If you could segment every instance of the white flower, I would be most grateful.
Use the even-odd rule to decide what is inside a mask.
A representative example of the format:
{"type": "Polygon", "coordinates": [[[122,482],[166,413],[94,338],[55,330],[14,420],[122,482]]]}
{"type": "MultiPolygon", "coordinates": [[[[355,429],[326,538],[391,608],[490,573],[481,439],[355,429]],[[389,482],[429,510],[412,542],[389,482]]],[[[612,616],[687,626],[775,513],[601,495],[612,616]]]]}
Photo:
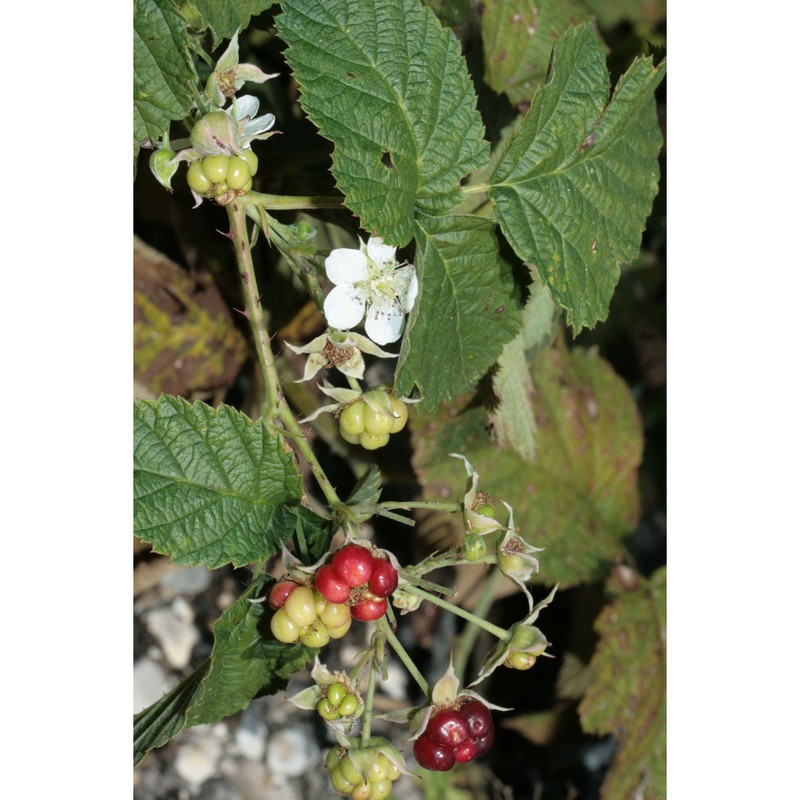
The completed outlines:
{"type": "Polygon", "coordinates": [[[414,265],[398,266],[395,257],[396,248],[384,244],[381,238],[372,235],[366,245],[362,241],[360,250],[343,248],[333,249],[325,262],[326,272],[334,287],[325,300],[324,311],[328,324],[340,330],[349,329],[359,324],[366,314],[365,328],[368,336],[376,343],[382,345],[397,341],[402,333],[405,316],[413,306],[419,288],[414,265]]]}
{"type": "Polygon", "coordinates": [[[258,137],[270,129],[275,124],[275,116],[270,113],[256,117],[259,106],[259,100],[253,95],[244,95],[237,98],[233,98],[231,107],[224,110],[238,122],[238,129],[240,140],[244,147],[249,148],[251,140],[258,137]]]}

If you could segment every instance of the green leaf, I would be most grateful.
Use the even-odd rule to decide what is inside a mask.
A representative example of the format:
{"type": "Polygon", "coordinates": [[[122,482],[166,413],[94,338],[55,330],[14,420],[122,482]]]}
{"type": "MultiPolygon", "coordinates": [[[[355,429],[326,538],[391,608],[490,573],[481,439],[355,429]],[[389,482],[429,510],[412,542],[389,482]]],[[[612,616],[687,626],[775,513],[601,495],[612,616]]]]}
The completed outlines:
{"type": "Polygon", "coordinates": [[[593,673],[593,679],[578,709],[585,732],[598,735],[613,734],[619,743],[612,766],[605,779],[602,790],[604,800],[625,800],[634,796],[647,800],[664,800],[666,796],[666,568],[662,568],[633,590],[623,593],[600,614],[594,626],[601,639],[589,666],[593,673]]]}
{"type": "Polygon", "coordinates": [[[417,247],[415,262],[419,283],[419,295],[408,320],[408,327],[403,339],[395,381],[396,392],[408,396],[416,384],[424,400],[420,408],[431,409],[453,396],[470,390],[496,361],[504,344],[513,338],[521,324],[519,302],[515,297],[510,265],[501,255],[493,221],[472,216],[422,217],[416,223],[417,247]]]}
{"type": "Polygon", "coordinates": [[[197,700],[201,693],[201,682],[211,666],[207,659],[200,667],[182,681],[178,686],[155,703],[134,716],[134,767],[140,762],[150,750],[163,745],[183,729],[186,724],[186,712],[197,700]]]}
{"type": "Polygon", "coordinates": [[[604,28],[611,28],[625,20],[632,22],[638,30],[649,35],[666,16],[666,0],[582,0],[583,3],[597,19],[600,26],[604,28]]]}
{"type": "Polygon", "coordinates": [[[520,534],[532,545],[547,548],[539,555],[540,569],[538,581],[551,585],[559,581],[563,588],[603,577],[610,565],[624,555],[622,539],[631,532],[639,517],[637,474],[643,447],[642,426],[637,407],[626,385],[603,360],[592,351],[553,348],[540,353],[533,365],[534,411],[537,428],[537,453],[533,465],[513,451],[498,450],[486,430],[486,416],[478,407],[454,416],[450,408],[436,416],[414,420],[415,467],[423,486],[445,498],[445,485],[458,497],[465,477],[457,459],[447,458],[448,451],[465,454],[480,476],[478,488],[511,505],[520,534]]]}
{"type": "Polygon", "coordinates": [[[314,650],[298,644],[287,645],[276,641],[269,630],[270,613],[263,602],[250,602],[267,595],[274,580],[259,580],[249,587],[245,594],[218,619],[214,626],[214,642],[210,667],[202,681],[202,694],[192,705],[186,717],[186,725],[210,724],[245,709],[255,697],[273,693],[285,687],[291,675],[305,666],[313,657],[314,650]]]}
{"type": "Polygon", "coordinates": [[[548,82],[538,90],[522,125],[511,140],[491,180],[489,194],[496,204],[496,212],[501,228],[519,257],[536,268],[558,305],[566,309],[568,322],[576,332],[605,318],[620,272],[620,263],[633,260],[639,252],[642,232],[657,190],[659,176],[658,155],[662,143],[653,93],[665,75],[665,61],[654,68],[651,58],[637,58],[619,82],[609,103],[609,77],[602,45],[589,23],[567,31],[555,44],[548,82]]]}
{"type": "Polygon", "coordinates": [[[182,399],[163,395],[157,402],[141,401],[135,404],[134,497],[135,534],[178,563],[218,567],[228,562],[238,566],[273,556],[293,533],[302,487],[292,453],[286,449],[282,437],[262,422],[254,422],[228,405],[213,409],[200,401],[191,405],[182,399]]]}
{"type": "Polygon", "coordinates": [[[190,0],[201,16],[203,23],[211,29],[213,40],[213,47],[216,48],[223,39],[231,39],[239,28],[246,28],[251,18],[274,5],[277,0],[190,0]]]}
{"type": "Polygon", "coordinates": [[[277,23],[280,36],[290,45],[285,54],[300,85],[302,107],[323,135],[335,143],[332,170],[348,207],[361,218],[362,228],[379,233],[387,243],[403,246],[412,238],[414,211],[439,214],[453,208],[461,201],[460,179],[486,162],[489,146],[483,138],[484,128],[476,108],[476,97],[457,38],[440,24],[433,12],[415,0],[397,0],[391,3],[374,0],[285,0],[277,23]]]}
{"type": "Polygon", "coordinates": [[[498,0],[487,4],[481,18],[481,30],[485,56],[485,81],[495,92],[505,92],[513,104],[530,101],[539,84],[543,82],[548,69],[553,42],[566,28],[588,19],[588,10],[579,0],[498,0]]]}
{"type": "Polygon", "coordinates": [[[550,343],[555,333],[557,314],[547,291],[538,280],[533,285],[523,312],[523,327],[519,334],[505,346],[498,362],[498,370],[493,377],[493,388],[499,404],[490,417],[500,445],[506,449],[511,448],[528,461],[534,461],[536,450],[536,427],[533,402],[533,386],[528,365],[538,352],[550,343]]]}
{"type": "Polygon", "coordinates": [[[134,9],[134,153],[138,152],[139,143],[148,138],[158,141],[172,121],[184,118],[192,108],[198,78],[190,55],[185,21],[176,10],[172,0],[135,0],[134,9]]]}

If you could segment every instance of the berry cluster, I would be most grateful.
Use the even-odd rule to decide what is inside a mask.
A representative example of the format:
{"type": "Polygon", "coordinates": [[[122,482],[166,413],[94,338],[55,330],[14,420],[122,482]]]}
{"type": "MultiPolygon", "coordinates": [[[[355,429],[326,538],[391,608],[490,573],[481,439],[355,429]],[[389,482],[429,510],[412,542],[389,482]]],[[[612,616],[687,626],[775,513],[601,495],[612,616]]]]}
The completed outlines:
{"type": "Polygon", "coordinates": [[[339,549],[334,555],[331,562],[318,569],[315,575],[316,590],[331,604],[340,604],[349,603],[351,616],[360,621],[374,621],[384,615],[388,607],[388,598],[398,586],[398,572],[388,560],[373,555],[369,549],[355,543],[351,543],[339,549]]]}
{"type": "Polygon", "coordinates": [[[238,156],[229,156],[222,154],[207,156],[190,164],[187,174],[187,184],[196,194],[208,198],[223,198],[231,192],[235,194],[244,194],[252,189],[252,177],[257,173],[258,159],[251,150],[245,150],[238,156]]]}
{"type": "Polygon", "coordinates": [[[269,595],[269,604],[275,611],[270,623],[271,630],[276,639],[285,643],[300,642],[308,647],[320,648],[326,645],[330,639],[338,639],[345,635],[351,626],[351,612],[347,605],[330,602],[318,592],[308,587],[290,580],[281,580],[274,585],[269,595]]]}
{"type": "Polygon", "coordinates": [[[336,749],[331,750],[325,760],[325,766],[330,772],[331,784],[339,794],[349,796],[355,800],[385,800],[391,792],[393,782],[399,778],[401,773],[397,766],[376,748],[359,749],[356,759],[347,754],[343,755],[336,749]]]}
{"type": "Polygon", "coordinates": [[[359,709],[358,697],[349,691],[345,683],[333,683],[327,687],[326,694],[317,705],[317,710],[321,717],[328,721],[333,721],[342,717],[352,717],[359,709]]]}
{"type": "Polygon", "coordinates": [[[339,426],[342,437],[351,444],[359,444],[367,450],[374,450],[384,446],[388,443],[390,434],[397,433],[405,427],[408,417],[408,411],[404,403],[393,397],[390,400],[392,413],[374,409],[362,400],[358,400],[346,406],[341,412],[339,418],[339,426]]]}
{"type": "Polygon", "coordinates": [[[424,732],[415,740],[413,749],[414,755],[419,765],[427,770],[446,771],[452,768],[456,762],[465,763],[488,752],[494,742],[495,734],[491,711],[479,701],[472,700],[457,708],[444,708],[432,714],[424,732]]]}

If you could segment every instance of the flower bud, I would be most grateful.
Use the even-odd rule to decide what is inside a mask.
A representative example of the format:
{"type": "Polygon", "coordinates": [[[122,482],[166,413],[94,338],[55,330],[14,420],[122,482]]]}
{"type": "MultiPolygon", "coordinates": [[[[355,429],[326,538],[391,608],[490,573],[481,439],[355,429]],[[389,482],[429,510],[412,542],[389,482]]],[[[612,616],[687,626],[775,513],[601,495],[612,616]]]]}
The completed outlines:
{"type": "Polygon", "coordinates": [[[172,192],[171,180],[178,168],[178,163],[173,161],[175,154],[173,151],[166,148],[162,148],[154,151],[151,155],[149,161],[149,166],[152,173],[161,185],[168,190],[172,192]]]}
{"type": "Polygon", "coordinates": [[[237,124],[231,115],[224,111],[219,110],[211,112],[203,116],[193,127],[190,136],[191,145],[196,152],[203,156],[221,154],[232,155],[238,153],[237,142],[237,124]]]}
{"type": "Polygon", "coordinates": [[[397,588],[391,597],[393,606],[401,610],[401,614],[417,611],[423,599],[418,596],[410,593],[401,588],[397,588]]]}

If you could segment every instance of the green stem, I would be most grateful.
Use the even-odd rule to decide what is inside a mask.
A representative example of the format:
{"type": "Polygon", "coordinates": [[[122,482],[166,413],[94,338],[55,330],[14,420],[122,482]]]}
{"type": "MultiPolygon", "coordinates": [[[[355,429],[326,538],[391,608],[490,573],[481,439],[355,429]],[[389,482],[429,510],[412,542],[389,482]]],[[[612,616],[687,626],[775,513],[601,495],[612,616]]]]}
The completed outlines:
{"type": "Polygon", "coordinates": [[[430,689],[429,685],[417,668],[413,661],[392,630],[387,620],[382,617],[379,622],[379,628],[389,643],[426,697],[430,697],[430,689]]]}
{"type": "Polygon", "coordinates": [[[357,379],[349,375],[346,376],[349,387],[353,390],[359,392],[363,391],[357,379]]]}
{"type": "Polygon", "coordinates": [[[490,183],[482,183],[463,187],[462,191],[464,195],[474,194],[481,193],[485,193],[494,185],[490,183]]]}
{"type": "Polygon", "coordinates": [[[502,640],[506,638],[508,634],[506,630],[478,617],[474,614],[463,609],[418,587],[406,586],[406,591],[422,598],[471,622],[502,640]]]}
{"type": "Polygon", "coordinates": [[[394,510],[431,509],[452,512],[459,512],[463,509],[460,503],[444,503],[436,501],[424,501],[398,502],[389,501],[378,504],[381,509],[394,510]]]}
{"type": "Polygon", "coordinates": [[[361,737],[361,747],[367,747],[371,736],[371,720],[373,708],[375,685],[376,666],[373,658],[370,662],[370,666],[368,684],[363,721],[363,725],[361,737]]]}
{"type": "MultiPolygon", "coordinates": [[[[454,663],[454,670],[462,684],[465,669],[479,632],[479,627],[470,622],[457,641],[454,663]]],[[[481,617],[485,615],[494,600],[494,590],[499,579],[502,574],[499,570],[493,570],[483,589],[481,597],[474,610],[476,616],[481,617]]]]}
{"type": "Polygon", "coordinates": [[[256,351],[267,394],[264,417],[272,424],[279,420],[308,464],[327,501],[333,510],[341,506],[342,502],[318,461],[298,422],[288,405],[282,392],[259,295],[246,226],[246,215],[245,206],[239,199],[227,206],[234,247],[242,284],[247,317],[255,344],[256,351]]]}
{"type": "Polygon", "coordinates": [[[272,419],[284,402],[268,332],[259,294],[246,226],[245,206],[237,200],[227,206],[227,210],[235,253],[241,279],[247,317],[255,342],[257,356],[267,392],[267,407],[265,415],[272,419]]]}
{"type": "Polygon", "coordinates": [[[329,196],[286,196],[260,193],[251,191],[242,198],[249,204],[259,206],[271,210],[333,209],[343,208],[342,198],[329,196]]]}

